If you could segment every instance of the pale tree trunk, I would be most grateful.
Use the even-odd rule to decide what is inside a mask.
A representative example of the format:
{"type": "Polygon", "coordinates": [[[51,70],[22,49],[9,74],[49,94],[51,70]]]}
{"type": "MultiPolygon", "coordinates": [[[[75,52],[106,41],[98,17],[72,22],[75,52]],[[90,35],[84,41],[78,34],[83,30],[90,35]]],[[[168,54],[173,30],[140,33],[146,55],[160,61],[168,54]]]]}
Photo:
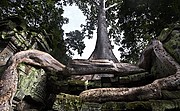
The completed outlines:
{"type": "Polygon", "coordinates": [[[112,48],[108,35],[107,27],[106,18],[105,2],[105,0],[99,0],[98,11],[98,24],[97,35],[97,39],[95,48],[93,52],[89,58],[89,60],[104,59],[112,60],[114,62],[118,62],[118,61],[114,54],[112,50],[112,48]]]}

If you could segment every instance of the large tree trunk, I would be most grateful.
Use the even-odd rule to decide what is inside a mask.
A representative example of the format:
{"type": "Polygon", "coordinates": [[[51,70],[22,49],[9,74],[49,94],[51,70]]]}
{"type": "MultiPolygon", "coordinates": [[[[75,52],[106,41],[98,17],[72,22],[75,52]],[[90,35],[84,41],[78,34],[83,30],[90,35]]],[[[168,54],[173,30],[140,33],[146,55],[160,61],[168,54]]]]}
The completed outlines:
{"type": "Polygon", "coordinates": [[[114,62],[118,62],[118,61],[114,54],[113,53],[112,48],[108,35],[106,20],[105,4],[105,0],[100,0],[100,3],[98,7],[99,11],[98,9],[98,24],[97,35],[97,39],[95,48],[93,52],[89,58],[89,60],[101,59],[105,59],[112,60],[114,62]]]}

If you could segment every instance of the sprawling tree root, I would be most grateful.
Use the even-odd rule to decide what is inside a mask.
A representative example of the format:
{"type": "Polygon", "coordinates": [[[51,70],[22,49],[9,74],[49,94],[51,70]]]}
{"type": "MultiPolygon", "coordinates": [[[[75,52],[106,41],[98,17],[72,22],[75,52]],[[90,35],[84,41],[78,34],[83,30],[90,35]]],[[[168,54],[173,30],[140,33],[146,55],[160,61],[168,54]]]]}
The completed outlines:
{"type": "Polygon", "coordinates": [[[26,63],[37,66],[43,68],[47,70],[52,70],[57,72],[61,71],[60,72],[66,67],[64,65],[60,63],[47,53],[35,50],[29,50],[27,51],[22,51],[16,54],[10,59],[8,63],[8,67],[5,71],[1,78],[0,83],[0,111],[10,111],[11,109],[12,104],[12,100],[16,91],[17,88],[18,78],[17,68],[18,64],[23,62],[26,63]]]}
{"type": "MultiPolygon", "coordinates": [[[[90,102],[97,102],[116,101],[131,101],[140,100],[157,99],[161,99],[162,97],[161,92],[163,89],[167,90],[178,89],[178,88],[180,85],[180,65],[167,53],[163,47],[161,42],[157,40],[153,40],[152,43],[152,44],[149,49],[150,50],[154,53],[157,58],[168,67],[171,67],[176,70],[175,71],[174,73],[170,75],[170,76],[155,80],[155,81],[150,84],[145,85],[145,86],[129,88],[104,88],[92,89],[84,91],[80,94],[80,98],[81,97],[83,101],[90,102]]],[[[142,64],[147,64],[147,62],[142,62],[142,64]]],[[[147,54],[143,55],[146,56],[147,54]]],[[[147,50],[146,53],[148,52],[147,50]]]]}
{"type": "MultiPolygon", "coordinates": [[[[173,72],[170,76],[155,80],[153,83],[144,86],[131,88],[105,88],[93,89],[85,91],[80,94],[80,97],[85,101],[97,102],[114,101],[129,101],[140,100],[157,99],[162,98],[161,91],[161,90],[165,89],[166,90],[177,89],[180,83],[180,68],[179,64],[175,62],[175,61],[164,49],[160,41],[154,40],[151,46],[146,52],[147,53],[151,52],[154,53],[157,58],[168,67],[172,68],[173,72]]],[[[8,67],[2,75],[0,81],[0,111],[9,111],[11,107],[13,98],[17,88],[18,78],[17,68],[18,64],[23,62],[46,69],[47,70],[52,70],[57,72],[61,71],[59,72],[65,71],[61,74],[65,74],[71,70],[67,68],[62,64],[60,63],[51,56],[48,54],[40,51],[34,50],[30,50],[26,51],[22,51],[16,54],[10,59],[8,63],[8,67]]],[[[149,64],[149,63],[146,56],[150,54],[144,54],[144,60],[140,63],[141,66],[149,64]]]]}

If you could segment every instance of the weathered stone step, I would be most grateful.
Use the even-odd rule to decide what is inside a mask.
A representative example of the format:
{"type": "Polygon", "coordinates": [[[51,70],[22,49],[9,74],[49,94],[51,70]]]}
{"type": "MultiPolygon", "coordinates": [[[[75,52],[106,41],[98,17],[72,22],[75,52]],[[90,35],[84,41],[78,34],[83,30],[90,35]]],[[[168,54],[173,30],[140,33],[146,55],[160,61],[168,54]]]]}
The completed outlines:
{"type": "Polygon", "coordinates": [[[145,72],[145,70],[141,68],[140,68],[137,66],[127,63],[115,63],[111,61],[107,60],[82,60],[78,59],[80,60],[73,60],[70,62],[69,63],[67,67],[68,67],[68,70],[71,75],[86,75],[91,74],[89,75],[94,74],[112,74],[120,76],[125,76],[134,74],[142,72],[145,72]]]}
{"type": "Polygon", "coordinates": [[[86,102],[82,102],[79,98],[79,96],[64,94],[62,93],[56,96],[56,100],[53,106],[53,110],[60,111],[179,111],[180,109],[180,99],[162,100],[154,100],[140,101],[126,102],[120,101],[122,102],[112,102],[98,103],[86,102]]]}

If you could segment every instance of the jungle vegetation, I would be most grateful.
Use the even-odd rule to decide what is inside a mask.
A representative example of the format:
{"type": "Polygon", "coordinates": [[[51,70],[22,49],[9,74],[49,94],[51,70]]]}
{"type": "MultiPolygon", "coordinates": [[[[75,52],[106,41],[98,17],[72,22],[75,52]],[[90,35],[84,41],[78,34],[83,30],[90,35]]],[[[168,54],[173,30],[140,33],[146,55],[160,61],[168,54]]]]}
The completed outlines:
{"type": "MultiPolygon", "coordinates": [[[[93,31],[96,30],[99,22],[98,15],[101,11],[99,10],[100,4],[104,4],[103,8],[106,10],[105,15],[105,20],[106,26],[105,33],[107,40],[112,40],[107,44],[109,44],[108,49],[112,50],[113,46],[112,47],[111,42],[113,42],[117,45],[119,45],[119,52],[121,55],[121,57],[116,59],[126,62],[137,62],[140,53],[150,40],[153,39],[159,35],[161,30],[169,25],[178,21],[180,17],[180,5],[179,0],[117,0],[0,0],[0,18],[1,20],[9,18],[15,16],[24,21],[23,23],[15,19],[13,20],[20,24],[25,24],[28,30],[32,30],[42,34],[46,33],[49,35],[45,37],[51,49],[50,54],[60,61],[67,61],[67,59],[72,57],[72,53],[70,49],[74,50],[78,52],[78,54],[82,54],[85,47],[83,40],[85,38],[93,39],[93,31]],[[63,17],[63,7],[72,4],[76,4],[86,17],[86,24],[81,24],[82,30],[69,32],[66,39],[64,38],[65,36],[62,26],[68,23],[68,18],[63,17]]],[[[95,49],[90,58],[96,59],[95,55],[99,52],[95,49]]],[[[105,53],[109,53],[111,57],[115,60],[115,57],[111,51],[105,53]]],[[[100,46],[101,42],[97,42],[97,46],[99,46],[100,46]]],[[[102,56],[102,58],[107,58],[106,56],[102,56]]],[[[99,34],[102,31],[98,30],[99,34]]],[[[21,25],[22,28],[25,25],[21,25]]],[[[98,47],[96,47],[98,51],[98,47]]]]}

